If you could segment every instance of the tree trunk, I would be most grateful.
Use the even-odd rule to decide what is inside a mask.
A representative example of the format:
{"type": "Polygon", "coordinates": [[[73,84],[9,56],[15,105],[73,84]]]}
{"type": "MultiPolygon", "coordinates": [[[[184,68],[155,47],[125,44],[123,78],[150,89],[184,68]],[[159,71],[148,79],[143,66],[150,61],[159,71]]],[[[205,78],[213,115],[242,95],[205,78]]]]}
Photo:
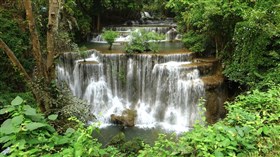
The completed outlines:
{"type": "Polygon", "coordinates": [[[55,47],[55,38],[57,34],[58,28],[59,13],[60,5],[60,1],[58,0],[49,0],[49,13],[48,20],[47,39],[47,49],[48,53],[47,58],[47,65],[48,83],[51,83],[55,78],[55,66],[54,61],[55,57],[57,54],[55,47]]]}
{"type": "Polygon", "coordinates": [[[34,81],[26,72],[26,71],[14,54],[4,42],[0,38],[0,46],[5,52],[9,58],[12,63],[16,66],[24,77],[28,85],[31,89],[33,94],[37,101],[40,109],[43,112],[48,112],[53,106],[53,102],[55,96],[51,88],[52,81],[55,80],[55,67],[54,60],[57,55],[55,42],[58,29],[59,15],[59,11],[61,3],[61,0],[49,0],[49,16],[48,20],[47,41],[47,58],[45,61],[41,52],[39,37],[36,29],[35,18],[33,17],[32,4],[31,0],[25,0],[24,3],[26,13],[26,17],[29,25],[29,29],[32,43],[32,48],[33,56],[35,60],[37,69],[36,73],[34,73],[34,81]]]}
{"type": "Polygon", "coordinates": [[[30,76],[29,76],[24,68],[15,55],[11,49],[10,51],[10,49],[2,39],[0,39],[0,48],[3,49],[14,66],[19,70],[20,74],[22,74],[28,86],[31,89],[34,96],[39,105],[40,110],[43,112],[47,111],[46,110],[45,106],[42,102],[42,98],[40,92],[37,90],[39,89],[37,85],[33,83],[33,82],[30,76]]]}
{"type": "Polygon", "coordinates": [[[101,25],[100,27],[100,14],[98,12],[97,19],[97,32],[100,33],[101,32],[100,29],[101,25]]]}
{"type": "Polygon", "coordinates": [[[33,55],[35,59],[37,68],[38,77],[42,77],[45,76],[46,78],[46,74],[43,74],[45,69],[42,60],[42,56],[41,51],[39,37],[36,28],[35,20],[34,20],[32,8],[31,0],[25,0],[24,3],[25,8],[26,12],[26,17],[28,22],[29,28],[30,33],[32,42],[32,49],[33,55]]]}

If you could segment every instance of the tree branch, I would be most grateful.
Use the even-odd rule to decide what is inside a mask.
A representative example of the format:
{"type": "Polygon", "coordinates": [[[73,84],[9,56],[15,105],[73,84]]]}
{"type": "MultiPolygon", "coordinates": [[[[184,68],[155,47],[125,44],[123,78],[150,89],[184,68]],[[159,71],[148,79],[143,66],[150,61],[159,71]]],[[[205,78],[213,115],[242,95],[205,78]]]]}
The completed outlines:
{"type": "Polygon", "coordinates": [[[13,52],[6,44],[1,38],[0,41],[0,48],[4,50],[5,54],[6,53],[10,60],[13,64],[16,68],[17,67],[21,74],[23,74],[23,75],[25,79],[28,83],[32,83],[32,80],[30,76],[29,76],[24,68],[17,58],[13,52]]]}

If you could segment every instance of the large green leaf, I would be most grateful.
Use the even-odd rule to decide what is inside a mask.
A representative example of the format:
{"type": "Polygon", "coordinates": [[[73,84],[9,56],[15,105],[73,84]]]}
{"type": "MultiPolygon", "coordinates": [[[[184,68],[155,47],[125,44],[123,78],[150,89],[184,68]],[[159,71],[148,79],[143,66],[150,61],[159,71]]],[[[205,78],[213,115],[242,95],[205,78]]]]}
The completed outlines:
{"type": "Polygon", "coordinates": [[[28,116],[33,122],[41,122],[45,119],[44,118],[41,114],[35,114],[37,115],[34,115],[30,116],[32,115],[28,116]]]}
{"type": "Polygon", "coordinates": [[[51,114],[53,115],[49,115],[48,118],[49,120],[53,120],[53,121],[57,119],[58,115],[56,114],[51,114]]]}
{"type": "Polygon", "coordinates": [[[27,123],[26,128],[31,131],[32,131],[42,127],[46,126],[47,124],[35,122],[33,122],[28,124],[27,123]]]}
{"type": "Polygon", "coordinates": [[[7,119],[7,120],[3,122],[0,129],[0,133],[6,134],[10,134],[14,132],[14,128],[12,124],[12,120],[11,119],[7,119]]]}
{"type": "Polygon", "coordinates": [[[23,99],[21,97],[17,96],[11,103],[11,105],[15,106],[18,105],[22,104],[23,103],[23,99]]]}
{"type": "Polygon", "coordinates": [[[24,117],[21,115],[19,116],[13,117],[11,121],[14,126],[20,125],[23,121],[24,117]]]}
{"type": "Polygon", "coordinates": [[[30,105],[25,105],[27,106],[24,106],[24,110],[25,110],[24,114],[29,116],[33,116],[37,114],[35,109],[29,106],[30,105]]]}
{"type": "Polygon", "coordinates": [[[9,106],[9,107],[1,109],[0,111],[0,115],[8,113],[16,109],[12,106],[9,106]]]}
{"type": "Polygon", "coordinates": [[[11,139],[13,137],[9,136],[4,136],[0,138],[0,143],[5,143],[11,139]]]}

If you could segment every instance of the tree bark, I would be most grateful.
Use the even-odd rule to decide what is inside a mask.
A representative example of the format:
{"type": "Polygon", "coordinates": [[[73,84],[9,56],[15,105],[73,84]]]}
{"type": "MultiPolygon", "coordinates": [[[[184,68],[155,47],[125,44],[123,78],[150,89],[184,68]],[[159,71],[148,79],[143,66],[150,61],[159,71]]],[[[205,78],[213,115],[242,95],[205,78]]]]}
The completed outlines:
{"type": "Polygon", "coordinates": [[[55,57],[57,54],[55,47],[55,38],[57,34],[58,26],[59,14],[60,4],[60,0],[49,0],[49,13],[48,20],[47,39],[47,53],[48,51],[47,60],[47,65],[48,81],[49,83],[53,80],[55,79],[55,66],[54,61],[55,57]]]}
{"type": "Polygon", "coordinates": [[[41,51],[39,37],[36,28],[36,26],[34,18],[32,9],[32,5],[31,0],[25,0],[24,3],[25,8],[26,12],[26,17],[28,22],[29,28],[30,33],[32,42],[32,49],[33,55],[36,61],[36,65],[38,69],[37,74],[38,72],[38,77],[42,77],[45,76],[46,78],[46,74],[44,74],[44,65],[42,61],[42,56],[41,51]]]}

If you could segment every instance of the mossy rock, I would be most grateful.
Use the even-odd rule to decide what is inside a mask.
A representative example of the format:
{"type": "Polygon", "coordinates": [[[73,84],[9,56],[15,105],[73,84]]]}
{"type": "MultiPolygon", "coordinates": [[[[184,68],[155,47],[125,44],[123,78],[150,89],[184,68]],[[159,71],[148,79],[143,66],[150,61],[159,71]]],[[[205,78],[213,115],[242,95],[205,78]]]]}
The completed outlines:
{"type": "Polygon", "coordinates": [[[126,152],[133,153],[137,153],[144,148],[143,145],[143,140],[139,139],[140,138],[136,138],[134,139],[133,139],[124,143],[121,148],[121,151],[126,152]]]}
{"type": "Polygon", "coordinates": [[[124,143],[125,141],[125,134],[122,132],[119,133],[113,137],[109,143],[109,145],[119,145],[124,143]]]}

